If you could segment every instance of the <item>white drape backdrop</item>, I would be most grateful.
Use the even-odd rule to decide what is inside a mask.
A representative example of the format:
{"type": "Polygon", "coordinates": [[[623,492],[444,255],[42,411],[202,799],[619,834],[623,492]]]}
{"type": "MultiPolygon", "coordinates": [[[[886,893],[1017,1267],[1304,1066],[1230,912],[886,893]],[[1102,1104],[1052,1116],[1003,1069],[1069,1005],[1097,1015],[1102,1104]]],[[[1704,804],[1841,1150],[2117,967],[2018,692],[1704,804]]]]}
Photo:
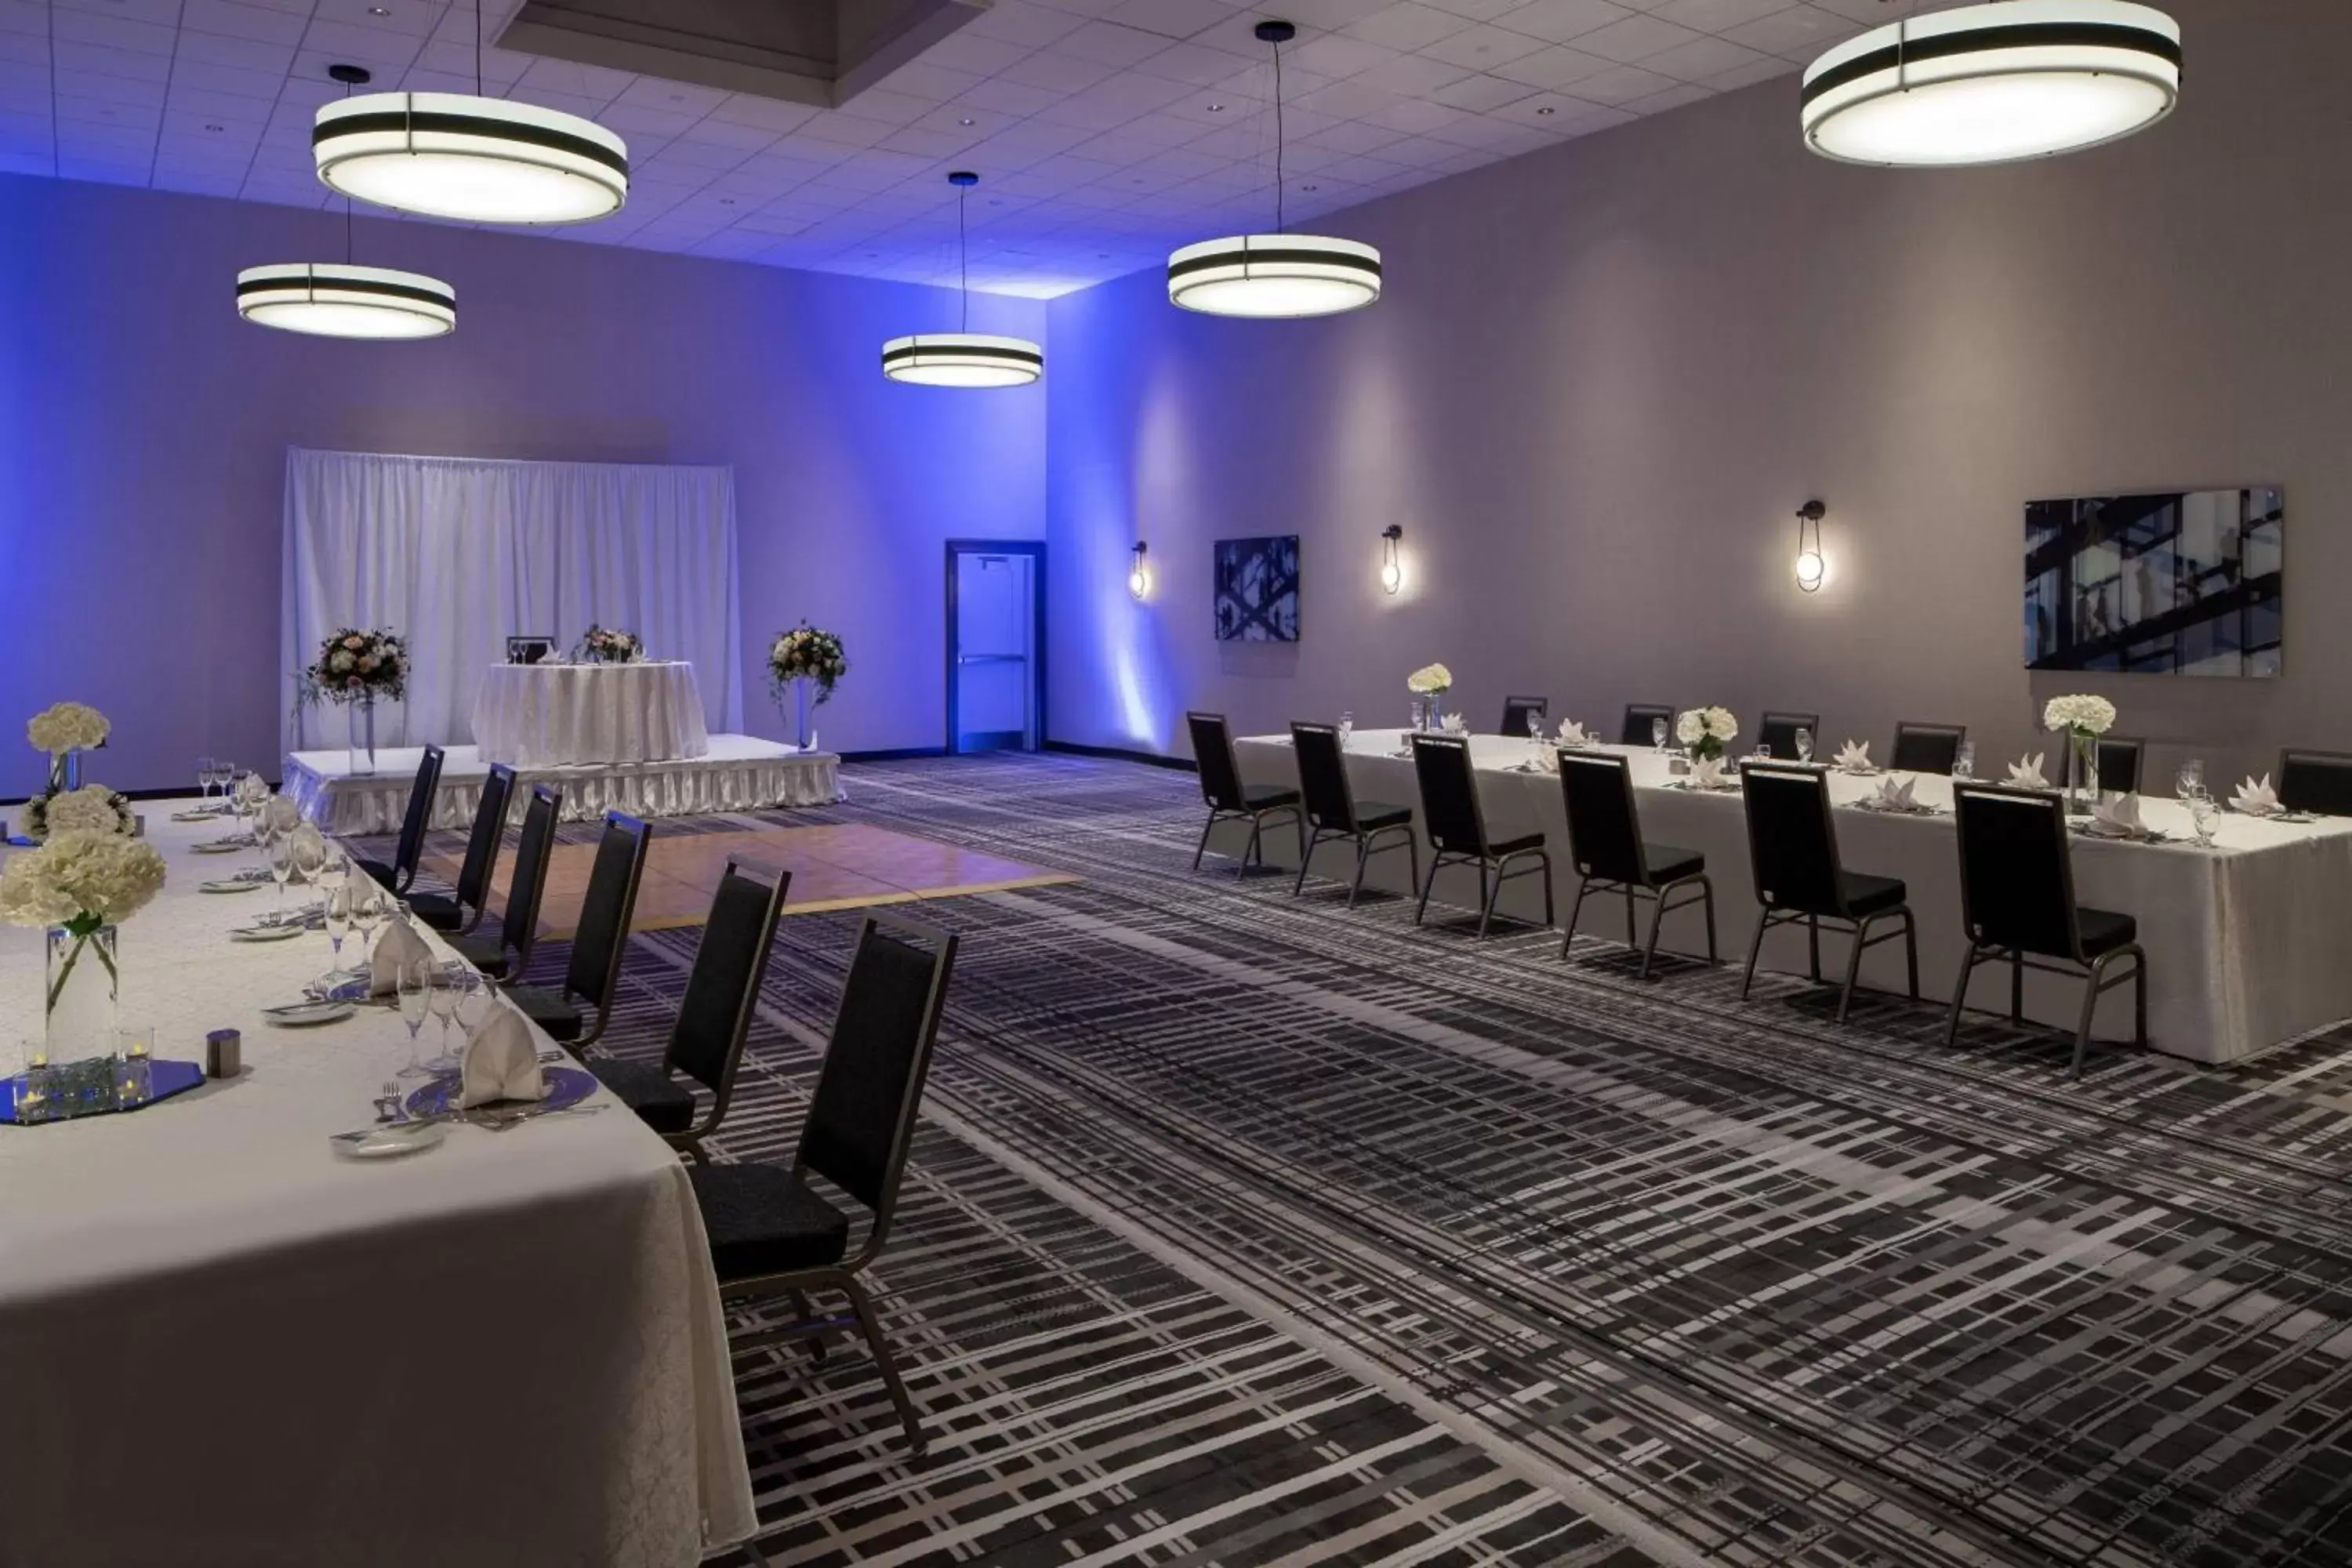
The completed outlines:
{"type": "MultiPolygon", "coordinates": [[[[502,659],[508,635],[546,633],[568,648],[592,622],[637,632],[653,658],[691,659],[712,733],[742,729],[732,471],[730,468],[495,460],[289,449],[285,510],[280,665],[291,681],[335,626],[385,627],[406,637],[413,662],[405,702],[378,708],[378,745],[471,744],[470,714],[483,669],[502,659]]],[[[283,743],[288,751],[342,747],[350,735],[344,710],[326,704],[296,709],[289,700],[283,743]]]]}

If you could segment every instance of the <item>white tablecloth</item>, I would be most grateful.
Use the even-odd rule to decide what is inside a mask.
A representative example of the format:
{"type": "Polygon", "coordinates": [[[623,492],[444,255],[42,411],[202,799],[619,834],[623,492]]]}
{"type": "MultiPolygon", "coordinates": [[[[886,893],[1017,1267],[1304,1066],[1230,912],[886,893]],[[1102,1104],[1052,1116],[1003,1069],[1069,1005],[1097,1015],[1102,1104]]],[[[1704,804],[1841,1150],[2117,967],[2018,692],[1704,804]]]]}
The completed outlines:
{"type": "MultiPolygon", "coordinates": [[[[246,1074],[127,1114],[0,1132],[0,1563],[75,1565],[576,1563],[680,1565],[753,1528],[752,1504],[708,1246],[683,1169],[663,1142],[606,1094],[601,1114],[555,1117],[503,1132],[457,1126],[438,1149],[384,1163],[352,1163],[330,1153],[329,1134],[369,1122],[373,1096],[408,1058],[404,1026],[383,1008],[314,1031],[268,1028],[256,1009],[289,999],[329,962],[323,934],[272,944],[231,944],[225,932],[266,910],[275,892],[202,895],[198,881],[228,874],[252,856],[194,856],[187,846],[220,828],[170,824],[161,803],[147,808],[150,836],[172,863],[164,894],[121,929],[121,1021],[155,1026],[159,1057],[201,1060],[207,1029],[241,1028],[246,1074]]],[[[0,1000],[18,1034],[39,1027],[42,962],[37,933],[0,927],[0,1000]]]]}
{"type": "MultiPolygon", "coordinates": [[[[2231,815],[2222,818],[2215,847],[2074,839],[2072,857],[2079,901],[2135,916],[2149,963],[2150,1043],[2171,1055],[2221,1062],[2352,1016],[2352,967],[2345,947],[2352,924],[2352,818],[2285,825],[2231,815]]],[[[1960,921],[1957,841],[1948,779],[1918,775],[1916,797],[1945,814],[1909,817],[1840,809],[1835,828],[1846,869],[1905,879],[1918,927],[1922,994],[1948,1005],[1967,945],[1960,921]]],[[[1672,787],[1665,760],[1645,749],[1610,748],[1631,758],[1643,837],[1702,852],[1716,892],[1719,943],[1726,961],[1742,962],[1758,918],[1740,793],[1696,793],[1672,787]]],[[[1531,755],[1527,740],[1476,735],[1472,751],[1489,832],[1499,838],[1541,830],[1552,842],[1558,913],[1564,920],[1578,879],[1567,851],[1565,812],[1556,773],[1515,771],[1531,755]]],[[[1413,806],[1419,818],[1419,791],[1400,731],[1354,732],[1347,761],[1357,796],[1413,806]]],[[[1297,784],[1296,763],[1286,736],[1242,739],[1235,748],[1246,783],[1297,784]]],[[[2028,973],[2028,1016],[2072,1030],[2081,997],[2079,983],[2028,973]]],[[[1761,968],[1799,971],[1806,965],[1804,931],[1791,925],[1767,938],[1761,968]]],[[[1580,932],[1623,940],[1622,899],[1593,896],[1580,915],[1580,932]]],[[[1892,991],[1903,984],[1901,942],[1873,947],[1863,964],[1864,984],[1892,991]]],[[[1666,916],[1662,950],[1704,953],[1704,924],[1696,908],[1666,916]]],[[[2110,991],[2097,1015],[2101,1037],[2129,1037],[2130,987],[2110,991]]],[[[1507,883],[1500,906],[1504,911],[1540,920],[1543,899],[1535,877],[1507,883]]],[[[2007,1009],[2006,967],[1979,969],[1970,996],[1978,1007],[2007,1009]]],[[[1475,903],[1475,870],[1450,868],[1439,877],[1434,902],[1475,903]]],[[[2186,809],[2173,800],[2144,801],[2150,825],[2185,838],[2191,831],[2186,809]]],[[[1410,878],[1404,855],[1378,856],[1367,883],[1400,890],[1410,878]]],[[[1843,806],[1874,793],[1880,780],[1831,775],[1832,800],[1843,806]]],[[[1296,841],[1277,828],[1264,840],[1269,861],[1297,866],[1296,841]]],[[[1342,847],[1318,852],[1318,871],[1351,875],[1352,855],[1342,847]]],[[[1844,947],[1825,936],[1823,955],[1843,968],[1844,947]]],[[[1237,848],[1245,826],[1212,847],[1237,848]]]]}
{"type": "Polygon", "coordinates": [[[644,763],[702,757],[709,750],[709,737],[693,666],[681,660],[603,665],[496,665],[486,670],[471,717],[475,741],[483,763],[502,763],[518,768],[644,763]]]}

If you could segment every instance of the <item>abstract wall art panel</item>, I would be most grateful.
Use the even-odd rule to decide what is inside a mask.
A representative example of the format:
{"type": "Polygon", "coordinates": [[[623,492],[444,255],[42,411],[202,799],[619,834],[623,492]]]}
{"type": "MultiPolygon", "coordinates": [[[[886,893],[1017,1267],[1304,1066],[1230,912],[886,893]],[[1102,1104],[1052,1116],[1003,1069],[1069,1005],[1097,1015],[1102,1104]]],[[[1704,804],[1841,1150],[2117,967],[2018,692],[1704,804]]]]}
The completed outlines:
{"type": "Polygon", "coordinates": [[[2284,497],[2277,487],[2125,495],[2032,501],[2025,507],[2024,656],[2029,668],[2216,677],[2272,678],[2281,674],[2284,497]]]}
{"type": "Polygon", "coordinates": [[[1215,541],[1213,548],[1213,608],[1216,638],[1221,641],[1262,642],[1297,642],[1299,637],[1299,537],[1295,535],[1215,541]]]}

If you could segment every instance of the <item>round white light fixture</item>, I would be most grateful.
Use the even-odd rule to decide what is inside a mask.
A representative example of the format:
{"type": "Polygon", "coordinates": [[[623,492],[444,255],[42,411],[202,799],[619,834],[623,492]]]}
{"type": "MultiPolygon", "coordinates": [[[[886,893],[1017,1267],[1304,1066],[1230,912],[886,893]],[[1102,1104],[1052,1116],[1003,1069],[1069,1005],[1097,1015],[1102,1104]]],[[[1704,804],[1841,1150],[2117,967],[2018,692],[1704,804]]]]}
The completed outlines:
{"type": "Polygon", "coordinates": [[[436,279],[417,273],[344,264],[275,264],[247,268],[237,274],[236,290],[238,313],[251,322],[287,331],[339,338],[384,340],[433,338],[453,331],[456,322],[456,295],[453,287],[436,279]]]}
{"type": "Polygon", "coordinates": [[[1804,74],[1801,124],[1807,145],[1823,156],[1844,162],[1896,166],[1991,165],[2075,151],[2126,137],[2166,117],[2179,100],[2181,56],[2179,27],[2166,13],[2126,0],[2004,0],[1912,17],[1866,33],[1820,56],[1804,74]]]}
{"type": "Polygon", "coordinates": [[[1265,319],[1313,317],[1352,310],[1373,303],[1381,296],[1381,255],[1373,247],[1345,239],[1290,234],[1230,237],[1187,246],[1171,254],[1168,268],[1169,299],[1178,306],[1207,314],[1265,319]]]}
{"type": "Polygon", "coordinates": [[[1275,71],[1276,157],[1276,233],[1237,236],[1192,244],[1172,252],[1168,264],[1168,298],[1177,306],[1205,314],[1257,319],[1305,318],[1339,313],[1369,306],[1381,297],[1381,254],[1371,246],[1346,239],[1283,233],[1284,179],[1280,45],[1296,37],[1296,27],[1288,21],[1268,20],[1256,24],[1254,35],[1272,47],[1275,71]]]}
{"type": "Polygon", "coordinates": [[[882,348],[882,369],[890,380],[915,384],[967,388],[989,388],[1024,385],[1035,382],[1043,373],[1044,356],[1037,343],[1017,338],[966,333],[909,335],[887,341],[882,348]]]}
{"type": "Polygon", "coordinates": [[[1809,551],[1800,553],[1797,559],[1796,573],[1798,584],[1801,591],[1809,593],[1817,591],[1825,580],[1826,567],[1823,557],[1817,552],[1809,551]]]}
{"type": "Polygon", "coordinates": [[[1145,599],[1149,587],[1149,578],[1145,564],[1148,549],[1145,541],[1137,541],[1131,548],[1132,565],[1128,579],[1128,586],[1131,596],[1138,601],[1145,599]]]}
{"type": "Polygon", "coordinates": [[[311,139],[319,178],[339,193],[396,210],[458,221],[532,226],[565,225],[605,217],[622,208],[628,192],[629,166],[626,143],[605,128],[570,113],[488,97],[433,92],[373,93],[331,102],[318,110],[311,139]]]}
{"type": "Polygon", "coordinates": [[[1403,531],[1401,524],[1391,523],[1382,532],[1382,561],[1380,575],[1381,585],[1386,594],[1392,595],[1400,592],[1403,577],[1399,548],[1403,531]]]}
{"type": "Polygon", "coordinates": [[[1826,515],[1826,505],[1817,499],[1803,504],[1796,514],[1799,521],[1795,574],[1800,591],[1809,594],[1817,592],[1827,579],[1827,562],[1822,551],[1821,525],[1826,515]]]}

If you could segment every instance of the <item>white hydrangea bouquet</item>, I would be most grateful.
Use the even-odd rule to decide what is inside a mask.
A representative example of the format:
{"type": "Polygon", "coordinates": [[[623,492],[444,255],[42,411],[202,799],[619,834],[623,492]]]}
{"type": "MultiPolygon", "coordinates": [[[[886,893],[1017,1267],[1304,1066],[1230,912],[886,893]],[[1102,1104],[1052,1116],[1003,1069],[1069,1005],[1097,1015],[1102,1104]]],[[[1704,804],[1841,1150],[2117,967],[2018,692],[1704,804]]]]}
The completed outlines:
{"type": "Polygon", "coordinates": [[[306,695],[342,704],[380,700],[399,700],[404,697],[409,664],[404,639],[384,628],[362,629],[346,627],[338,629],[322,641],[318,656],[303,674],[306,695]]]}
{"type": "Polygon", "coordinates": [[[1727,744],[1738,737],[1738,727],[1736,718],[1727,709],[1717,706],[1684,711],[1677,720],[1676,740],[1698,760],[1719,762],[1725,753],[1727,744]]]}
{"type": "Polygon", "coordinates": [[[110,723],[103,714],[87,704],[66,700],[53,705],[33,717],[27,723],[27,738],[34,748],[48,755],[51,766],[46,794],[54,795],[79,782],[73,758],[79,753],[104,747],[110,733],[110,723]]]}
{"type": "Polygon", "coordinates": [[[23,836],[38,843],[60,834],[79,832],[131,837],[137,833],[137,818],[127,797],[103,785],[95,784],[70,790],[48,793],[28,801],[19,823],[23,836]]]}
{"type": "Polygon", "coordinates": [[[0,922],[47,930],[46,1060],[60,1062],[111,1053],[115,1000],[119,982],[115,927],[148,905],[165,883],[165,862],[153,847],[118,832],[56,831],[41,847],[12,857],[0,875],[0,922]],[[96,967],[84,962],[94,954],[96,967]]]}
{"type": "Polygon", "coordinates": [[[2097,739],[2112,729],[2118,716],[2112,701],[2095,695],[2081,694],[2052,698],[2044,706],[2044,729],[2067,734],[2067,791],[2069,812],[2077,815],[2089,811],[2097,792],[2097,739]]]}
{"type": "Polygon", "coordinates": [[[618,664],[635,662],[644,658],[644,643],[638,636],[631,632],[592,624],[583,636],[579,647],[579,656],[589,662],[618,664]]]}
{"type": "Polygon", "coordinates": [[[1453,684],[1453,676],[1443,663],[1432,663],[1413,671],[1407,679],[1408,690],[1417,698],[1423,700],[1421,709],[1424,715],[1423,721],[1427,729],[1436,730],[1442,727],[1444,720],[1444,699],[1453,684]]]}

